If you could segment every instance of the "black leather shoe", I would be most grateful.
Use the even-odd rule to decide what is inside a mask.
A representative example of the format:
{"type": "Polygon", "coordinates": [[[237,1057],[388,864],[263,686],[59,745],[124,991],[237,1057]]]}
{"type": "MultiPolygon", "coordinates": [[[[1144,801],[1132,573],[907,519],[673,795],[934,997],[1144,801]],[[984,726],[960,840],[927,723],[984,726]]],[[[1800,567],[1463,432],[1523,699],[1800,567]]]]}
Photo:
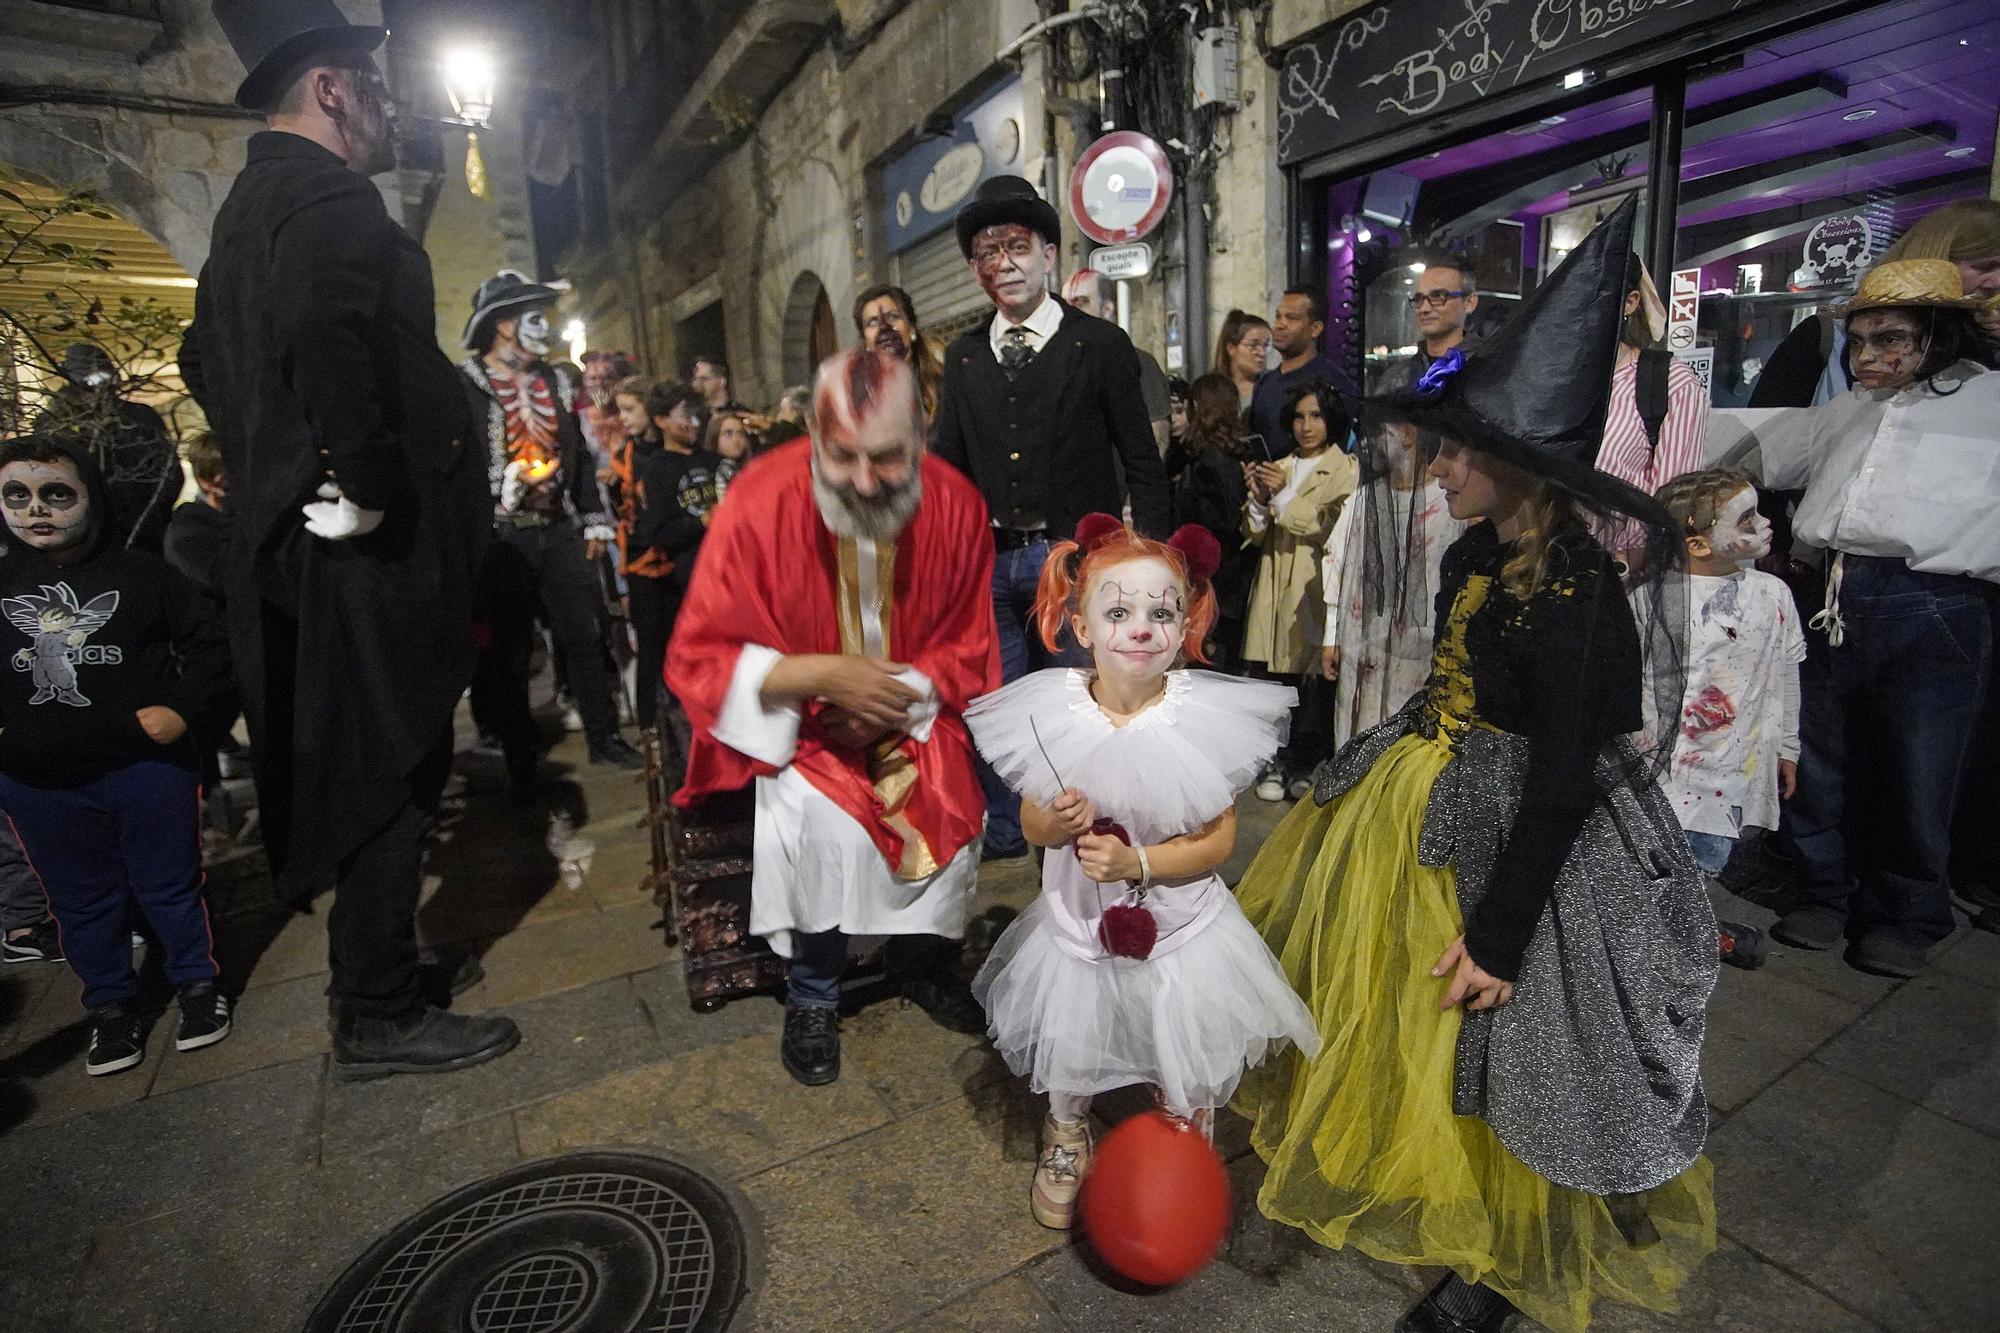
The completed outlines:
{"type": "Polygon", "coordinates": [[[406,1017],[391,1020],[342,1015],[336,1022],[333,1043],[333,1070],[341,1080],[370,1079],[398,1073],[441,1073],[466,1068],[495,1058],[514,1048],[521,1036],[513,1021],[501,1015],[460,1016],[427,1005],[406,1017]]]}
{"type": "Polygon", "coordinates": [[[644,767],[644,760],[640,752],[616,734],[589,741],[588,750],[588,761],[593,765],[608,766],[625,770],[636,770],[644,767]]]}
{"type": "Polygon", "coordinates": [[[477,954],[466,953],[453,964],[444,956],[426,951],[418,959],[418,985],[425,999],[437,1008],[448,1009],[451,1001],[483,980],[485,976],[482,962],[477,954]]]}
{"type": "Polygon", "coordinates": [[[1486,1298],[1489,1308],[1483,1315],[1469,1320],[1447,1313],[1439,1303],[1440,1293],[1459,1280],[1449,1272],[1419,1303],[1399,1319],[1395,1327],[1395,1333],[1500,1333],[1515,1312],[1514,1307],[1502,1297],[1482,1287],[1474,1289],[1486,1298]]]}
{"type": "Polygon", "coordinates": [[[795,1006],[788,1008],[781,1040],[781,1060],[788,1073],[797,1081],[808,1086],[824,1085],[838,1079],[840,1059],[839,1022],[836,1011],[830,1008],[795,1006]]]}
{"type": "Polygon", "coordinates": [[[936,1024],[951,1031],[971,1034],[985,1032],[988,1020],[967,983],[950,974],[910,978],[899,983],[904,997],[924,1010],[936,1024]]]}

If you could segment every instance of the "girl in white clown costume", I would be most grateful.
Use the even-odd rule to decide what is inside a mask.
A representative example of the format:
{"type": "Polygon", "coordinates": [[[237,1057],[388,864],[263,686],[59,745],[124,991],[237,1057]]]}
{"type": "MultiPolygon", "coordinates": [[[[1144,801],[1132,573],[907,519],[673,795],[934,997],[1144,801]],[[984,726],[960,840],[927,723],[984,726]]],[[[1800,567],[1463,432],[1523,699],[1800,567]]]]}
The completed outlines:
{"type": "Polygon", "coordinates": [[[1064,627],[1092,654],[1096,669],[1053,668],[1032,674],[971,703],[964,718],[983,757],[1022,799],[1022,826],[1029,841],[1046,849],[1039,898],[1004,934],[973,984],[997,1048],[1012,1070],[1051,1100],[1031,1192],[1031,1213],[1046,1227],[1067,1228],[1093,1148],[1087,1112],[1094,1095],[1136,1083],[1152,1084],[1159,1106],[1191,1129],[1212,1135],[1212,1108],[1227,1103],[1243,1073],[1289,1041],[1311,1056],[1320,1042],[1310,1014],[1216,872],[1235,847],[1235,796],[1252,783],[1286,738],[1294,689],[1185,668],[1203,661],[1203,637],[1215,618],[1215,599],[1208,585],[1221,553],[1205,530],[1186,526],[1166,544],[1142,538],[1108,515],[1096,514],[1051,551],[1037,592],[1037,627],[1052,649],[1064,627]]]}

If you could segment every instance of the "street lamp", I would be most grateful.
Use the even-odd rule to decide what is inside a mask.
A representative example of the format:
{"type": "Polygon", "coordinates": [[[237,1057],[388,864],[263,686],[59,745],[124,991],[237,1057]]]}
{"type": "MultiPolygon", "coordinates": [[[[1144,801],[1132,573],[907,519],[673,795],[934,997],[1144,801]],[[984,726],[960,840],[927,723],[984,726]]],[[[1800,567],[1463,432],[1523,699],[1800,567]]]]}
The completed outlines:
{"type": "Polygon", "coordinates": [[[440,61],[440,69],[454,114],[448,122],[467,128],[466,181],[471,194],[480,199],[488,198],[487,176],[478,148],[477,131],[489,126],[497,89],[497,65],[489,50],[476,45],[461,45],[447,50],[440,61]]]}

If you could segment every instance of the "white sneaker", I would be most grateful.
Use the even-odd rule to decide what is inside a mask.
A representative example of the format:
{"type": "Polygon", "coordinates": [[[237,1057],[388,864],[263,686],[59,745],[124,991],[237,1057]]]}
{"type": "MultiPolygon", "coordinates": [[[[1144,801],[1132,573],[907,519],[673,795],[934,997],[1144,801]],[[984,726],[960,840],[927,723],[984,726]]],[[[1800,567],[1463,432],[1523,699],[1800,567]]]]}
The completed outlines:
{"type": "Polygon", "coordinates": [[[1304,799],[1312,790],[1312,779],[1302,776],[1291,781],[1288,788],[1289,795],[1294,800],[1304,799]]]}
{"type": "Polygon", "coordinates": [[[580,714],[573,705],[565,705],[562,721],[564,731],[571,734],[582,733],[585,729],[585,724],[580,714]]]}
{"type": "Polygon", "coordinates": [[[1255,787],[1255,795],[1263,801],[1275,803],[1284,800],[1286,791],[1282,776],[1275,772],[1266,774],[1255,787]]]}

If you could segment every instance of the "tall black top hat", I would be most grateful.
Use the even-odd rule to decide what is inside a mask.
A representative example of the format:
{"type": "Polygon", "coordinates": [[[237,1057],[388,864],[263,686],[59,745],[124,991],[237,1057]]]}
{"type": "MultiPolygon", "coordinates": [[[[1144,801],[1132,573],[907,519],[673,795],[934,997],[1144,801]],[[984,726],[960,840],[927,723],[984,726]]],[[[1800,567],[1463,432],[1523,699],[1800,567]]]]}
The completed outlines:
{"type": "Polygon", "coordinates": [[[1002,175],[990,178],[979,185],[972,199],[958,214],[955,221],[957,235],[964,255],[970,258],[973,237],[984,228],[1009,222],[1022,225],[1037,233],[1048,243],[1061,245],[1060,219],[1054,208],[1039,196],[1030,182],[1018,176],[1002,175]]]}
{"type": "Polygon", "coordinates": [[[385,27],[349,24],[332,0],[212,0],[213,15],[248,73],[234,95],[237,105],[260,111],[273,106],[294,76],[311,66],[316,57],[332,55],[365,55],[380,46],[389,34],[385,27]]]}
{"type": "Polygon", "coordinates": [[[1625,273],[1638,204],[1633,195],[1586,237],[1498,334],[1432,362],[1411,390],[1367,400],[1366,408],[1379,417],[1410,423],[1501,458],[1589,502],[1654,522],[1662,516],[1657,502],[1639,489],[1596,469],[1608,408],[1626,296],[1625,273]]]}
{"type": "Polygon", "coordinates": [[[552,304],[571,286],[565,279],[538,284],[516,270],[502,270],[481,283],[472,299],[472,311],[463,336],[464,347],[475,351],[478,339],[486,323],[509,310],[552,304]]]}

